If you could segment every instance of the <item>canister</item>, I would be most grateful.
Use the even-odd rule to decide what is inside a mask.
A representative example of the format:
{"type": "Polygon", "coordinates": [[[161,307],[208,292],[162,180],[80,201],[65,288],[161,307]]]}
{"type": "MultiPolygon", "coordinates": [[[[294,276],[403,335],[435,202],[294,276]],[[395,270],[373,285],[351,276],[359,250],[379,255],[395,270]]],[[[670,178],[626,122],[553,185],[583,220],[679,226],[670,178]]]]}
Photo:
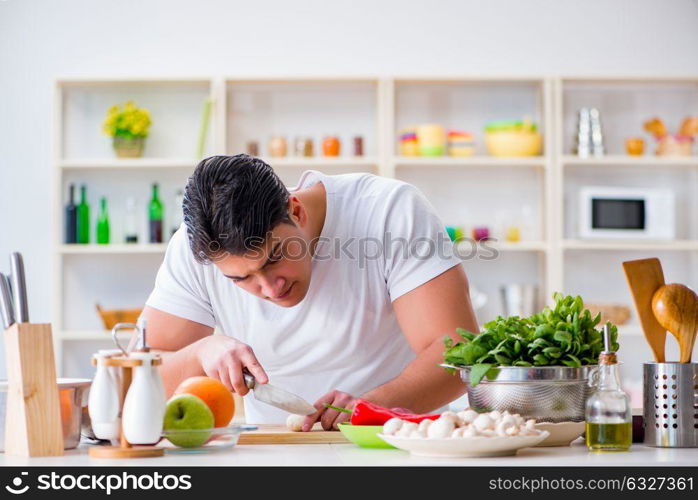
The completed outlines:
{"type": "Polygon", "coordinates": [[[469,132],[465,132],[452,130],[448,134],[448,155],[455,157],[465,157],[472,156],[475,151],[473,136],[469,132]]]}
{"type": "Polygon", "coordinates": [[[446,141],[446,134],[443,126],[436,124],[425,124],[417,126],[417,138],[419,154],[423,156],[441,156],[444,154],[446,141]]]}
{"type": "Polygon", "coordinates": [[[698,363],[676,363],[644,363],[643,368],[643,389],[644,401],[643,408],[645,444],[649,446],[674,448],[685,447],[698,447],[698,363]]]}

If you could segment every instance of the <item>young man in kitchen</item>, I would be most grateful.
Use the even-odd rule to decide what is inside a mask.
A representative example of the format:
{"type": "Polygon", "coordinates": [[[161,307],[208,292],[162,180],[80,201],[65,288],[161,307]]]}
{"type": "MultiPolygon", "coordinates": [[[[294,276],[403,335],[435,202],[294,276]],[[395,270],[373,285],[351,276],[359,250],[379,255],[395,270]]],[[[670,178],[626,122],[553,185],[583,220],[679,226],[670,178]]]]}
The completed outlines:
{"type": "MultiPolygon", "coordinates": [[[[456,327],[479,331],[470,302],[466,276],[441,223],[430,204],[416,188],[406,183],[368,174],[326,175],[313,171],[304,172],[297,187],[289,191],[267,163],[246,155],[212,157],[201,161],[187,183],[184,204],[184,223],[172,238],[143,314],[148,319],[148,343],[165,356],[161,371],[168,393],[189,376],[206,375],[220,380],[240,396],[249,392],[242,377],[245,368],[261,383],[271,383],[313,402],[317,412],[304,420],[303,431],[320,421],[324,429],[335,429],[350,416],[326,406],[351,408],[358,397],[386,407],[399,407],[425,413],[440,408],[465,392],[462,382],[438,366],[442,358],[444,335],[454,336],[456,327]],[[223,335],[212,335],[216,326],[223,335]]],[[[250,398],[245,398],[246,420],[252,423],[280,423],[286,419],[287,413],[250,398]]]]}

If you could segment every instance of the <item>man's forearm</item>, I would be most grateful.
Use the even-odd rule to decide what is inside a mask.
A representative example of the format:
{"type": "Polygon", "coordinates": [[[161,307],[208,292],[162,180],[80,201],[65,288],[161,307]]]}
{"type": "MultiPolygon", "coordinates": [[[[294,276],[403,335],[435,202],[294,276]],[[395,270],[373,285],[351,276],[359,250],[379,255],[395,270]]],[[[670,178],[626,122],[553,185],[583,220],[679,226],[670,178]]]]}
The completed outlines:
{"type": "Polygon", "coordinates": [[[398,377],[366,393],[362,397],[370,401],[385,407],[403,407],[419,413],[430,412],[461,396],[465,391],[465,386],[459,378],[449,374],[443,369],[438,366],[442,361],[444,347],[442,339],[438,338],[415,358],[398,377]]]}
{"type": "Polygon", "coordinates": [[[179,384],[185,379],[193,376],[206,375],[197,356],[197,349],[204,339],[201,339],[177,351],[156,351],[162,356],[163,360],[160,370],[168,399],[179,384]]]}

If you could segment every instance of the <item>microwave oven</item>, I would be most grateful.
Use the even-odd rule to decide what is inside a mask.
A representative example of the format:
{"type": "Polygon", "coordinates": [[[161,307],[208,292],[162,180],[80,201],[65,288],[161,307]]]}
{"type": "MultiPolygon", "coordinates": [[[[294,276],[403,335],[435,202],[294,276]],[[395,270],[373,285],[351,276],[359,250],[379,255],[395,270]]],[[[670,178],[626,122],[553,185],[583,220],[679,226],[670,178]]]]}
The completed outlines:
{"type": "Polygon", "coordinates": [[[580,189],[579,208],[580,217],[579,234],[581,238],[675,239],[675,198],[672,190],[657,188],[629,188],[588,186],[580,189]]]}

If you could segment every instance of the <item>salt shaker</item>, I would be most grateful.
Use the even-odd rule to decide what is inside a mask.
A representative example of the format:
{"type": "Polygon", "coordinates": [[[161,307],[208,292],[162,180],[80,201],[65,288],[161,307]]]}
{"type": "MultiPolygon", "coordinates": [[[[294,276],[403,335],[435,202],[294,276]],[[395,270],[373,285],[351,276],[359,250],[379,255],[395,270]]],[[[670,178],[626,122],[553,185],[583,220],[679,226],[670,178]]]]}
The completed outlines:
{"type": "Polygon", "coordinates": [[[129,358],[141,361],[141,364],[133,368],[133,379],[124,402],[122,416],[122,431],[127,441],[132,444],[141,445],[155,444],[160,440],[163,426],[163,420],[165,411],[164,396],[161,379],[158,382],[159,373],[152,365],[151,361],[158,356],[147,352],[131,352],[129,358]]]}
{"type": "Polygon", "coordinates": [[[93,432],[98,439],[114,441],[119,440],[119,418],[120,400],[118,380],[114,377],[113,372],[106,363],[110,353],[100,351],[93,356],[96,360],[96,371],[89,394],[88,407],[93,432]]]}

